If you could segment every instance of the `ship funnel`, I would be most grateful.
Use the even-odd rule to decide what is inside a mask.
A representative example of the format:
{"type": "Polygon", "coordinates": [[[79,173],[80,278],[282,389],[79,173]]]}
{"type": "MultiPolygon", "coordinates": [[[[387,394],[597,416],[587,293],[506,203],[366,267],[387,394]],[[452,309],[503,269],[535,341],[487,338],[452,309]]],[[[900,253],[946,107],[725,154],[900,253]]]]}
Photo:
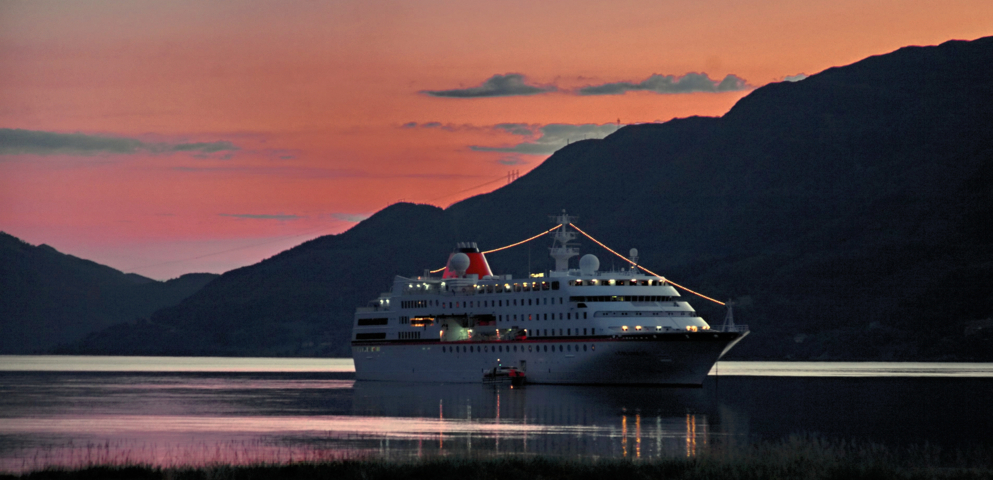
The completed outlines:
{"type": "Polygon", "coordinates": [[[480,278],[493,275],[484,254],[480,252],[479,248],[475,242],[459,242],[454,252],[450,255],[445,269],[442,278],[461,278],[468,274],[476,274],[480,278]]]}

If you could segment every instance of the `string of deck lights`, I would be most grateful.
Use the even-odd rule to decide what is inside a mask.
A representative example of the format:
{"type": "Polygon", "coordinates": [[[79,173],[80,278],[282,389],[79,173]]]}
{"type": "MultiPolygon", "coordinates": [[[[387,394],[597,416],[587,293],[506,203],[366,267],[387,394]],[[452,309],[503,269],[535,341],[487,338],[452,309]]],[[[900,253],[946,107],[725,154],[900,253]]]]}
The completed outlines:
{"type": "Polygon", "coordinates": [[[725,303],[702,294],[680,285],[653,272],[642,266],[637,264],[626,257],[611,249],[588,234],[570,222],[569,225],[588,238],[605,249],[634,266],[648,273],[666,281],[668,283],[685,291],[693,294],[721,305],[726,305],[725,303]]]}
{"type": "MultiPolygon", "coordinates": [[[[538,234],[527,239],[499,248],[481,252],[483,255],[503,250],[526,243],[549,233],[561,227],[561,224],[544,232],[538,234]]],[[[444,270],[447,267],[442,267],[435,270],[431,270],[430,273],[438,273],[444,270]]]]}
{"type": "MultiPolygon", "coordinates": [[[[727,304],[726,303],[707,296],[676,283],[634,262],[610,248],[570,222],[569,225],[586,237],[592,241],[618,257],[649,274],[665,281],[673,286],[690,293],[723,306],[727,304]]],[[[503,250],[526,243],[561,228],[562,224],[538,234],[527,239],[499,248],[481,252],[483,254],[487,254],[503,250]]],[[[446,267],[430,271],[431,274],[442,272],[446,267]]]]}
{"type": "Polygon", "coordinates": [[[506,249],[523,244],[547,234],[560,228],[561,228],[561,224],[542,233],[536,235],[525,240],[509,245],[495,249],[487,251],[482,252],[483,254],[487,254],[499,251],[506,249]]]}

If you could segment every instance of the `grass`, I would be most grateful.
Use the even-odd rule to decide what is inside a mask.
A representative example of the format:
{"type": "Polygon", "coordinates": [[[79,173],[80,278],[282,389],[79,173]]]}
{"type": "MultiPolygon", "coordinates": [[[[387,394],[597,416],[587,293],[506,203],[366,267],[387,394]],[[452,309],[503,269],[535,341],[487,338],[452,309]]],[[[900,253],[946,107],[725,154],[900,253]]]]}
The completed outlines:
{"type": "Polygon", "coordinates": [[[236,466],[219,464],[183,467],[160,467],[127,464],[95,465],[74,469],[52,467],[19,475],[0,475],[0,479],[61,480],[160,480],[229,480],[281,479],[302,480],[318,479],[369,480],[389,479],[444,480],[491,479],[496,480],[617,479],[752,479],[759,480],[794,479],[993,479],[993,449],[990,445],[978,446],[968,451],[949,452],[932,446],[898,448],[824,440],[816,437],[792,437],[779,442],[756,443],[748,446],[709,451],[695,457],[673,457],[643,460],[609,459],[589,459],[571,460],[549,457],[502,456],[498,457],[434,457],[405,461],[374,459],[350,460],[346,459],[254,464],[236,466]]]}

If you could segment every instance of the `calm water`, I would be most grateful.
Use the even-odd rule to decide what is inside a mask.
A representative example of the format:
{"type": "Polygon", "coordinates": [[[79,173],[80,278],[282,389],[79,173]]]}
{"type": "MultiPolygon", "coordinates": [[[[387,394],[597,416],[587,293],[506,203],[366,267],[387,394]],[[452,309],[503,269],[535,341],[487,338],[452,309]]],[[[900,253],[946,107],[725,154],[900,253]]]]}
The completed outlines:
{"type": "Polygon", "coordinates": [[[993,364],[967,364],[721,362],[702,389],[603,387],[445,385],[355,382],[351,360],[305,359],[0,356],[0,470],[17,472],[57,465],[133,462],[173,465],[364,457],[406,458],[420,456],[515,454],[644,458],[695,455],[707,450],[761,439],[774,440],[796,433],[897,444],[926,442],[957,448],[990,441],[993,424],[993,364]]]}

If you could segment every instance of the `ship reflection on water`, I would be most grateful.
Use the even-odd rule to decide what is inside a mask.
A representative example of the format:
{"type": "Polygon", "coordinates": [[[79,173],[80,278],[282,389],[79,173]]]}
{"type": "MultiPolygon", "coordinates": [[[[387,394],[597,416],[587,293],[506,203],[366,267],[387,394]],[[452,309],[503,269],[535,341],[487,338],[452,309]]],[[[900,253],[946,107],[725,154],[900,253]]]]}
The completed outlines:
{"type": "Polygon", "coordinates": [[[749,430],[746,418],[714,400],[713,390],[632,387],[526,386],[467,384],[413,384],[329,379],[325,374],[151,373],[6,373],[0,374],[0,471],[21,472],[57,466],[134,463],[163,466],[299,461],[356,458],[402,459],[437,456],[546,455],[567,458],[618,458],[645,459],[670,456],[695,456],[716,445],[745,440],[749,430]]]}
{"type": "Polygon", "coordinates": [[[421,418],[428,424],[420,431],[398,432],[383,441],[381,453],[387,456],[465,453],[480,454],[535,454],[574,457],[651,458],[671,456],[694,456],[715,443],[724,444],[747,437],[747,421],[736,417],[732,409],[718,405],[704,389],[663,389],[615,387],[601,388],[533,385],[518,389],[508,386],[403,384],[356,382],[353,414],[366,417],[421,418]],[[427,417],[433,410],[436,422],[428,422],[427,417]]]}
{"type": "Polygon", "coordinates": [[[993,370],[987,365],[934,365],[913,370],[925,376],[894,376],[886,365],[792,365],[798,376],[748,375],[757,365],[739,366],[739,376],[711,377],[702,388],[606,387],[549,385],[419,384],[353,381],[349,372],[288,372],[200,371],[155,372],[133,371],[0,371],[0,471],[19,472],[54,466],[133,463],[163,466],[300,461],[351,458],[408,458],[440,456],[545,455],[566,458],[628,458],[636,461],[734,451],[755,441],[776,441],[798,433],[848,441],[901,445],[931,444],[964,449],[989,440],[989,425],[993,425],[993,412],[982,399],[993,397],[993,370]],[[843,375],[825,376],[822,370],[830,366],[843,375]],[[934,371],[952,369],[940,377],[934,371]]]}

